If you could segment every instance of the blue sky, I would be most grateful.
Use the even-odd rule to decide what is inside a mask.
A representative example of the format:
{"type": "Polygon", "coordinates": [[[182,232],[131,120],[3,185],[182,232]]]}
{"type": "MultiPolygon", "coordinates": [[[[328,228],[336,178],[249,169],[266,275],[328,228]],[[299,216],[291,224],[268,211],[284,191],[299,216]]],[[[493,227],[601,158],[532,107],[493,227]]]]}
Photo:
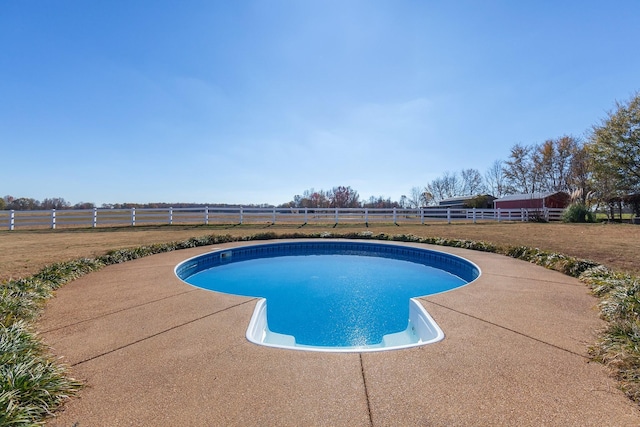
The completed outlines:
{"type": "Polygon", "coordinates": [[[61,197],[72,203],[156,202],[283,203],[310,188],[327,190],[338,185],[352,186],[363,199],[381,195],[395,200],[445,173],[473,167],[484,173],[495,160],[506,159],[513,144],[532,144],[566,135],[581,137],[620,101],[625,101],[640,88],[640,1],[408,1],[305,1],[301,0],[217,1],[165,1],[3,0],[0,4],[0,194],[34,198],[61,197]]]}

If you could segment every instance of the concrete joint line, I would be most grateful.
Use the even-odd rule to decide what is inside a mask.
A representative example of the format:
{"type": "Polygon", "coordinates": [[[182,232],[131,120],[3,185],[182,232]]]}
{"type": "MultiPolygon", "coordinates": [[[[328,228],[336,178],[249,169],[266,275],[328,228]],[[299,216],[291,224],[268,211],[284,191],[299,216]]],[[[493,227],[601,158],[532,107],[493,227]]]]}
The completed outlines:
{"type": "MultiPolygon", "coordinates": [[[[514,275],[501,274],[491,273],[487,273],[486,276],[493,276],[514,279],[535,280],[536,282],[551,283],[549,284],[563,285],[577,287],[584,287],[585,285],[584,283],[579,281],[579,279],[575,278],[578,283],[569,283],[562,281],[549,280],[534,278],[520,276],[514,275]]],[[[485,274],[482,275],[485,276],[485,274]]]]}
{"type": "Polygon", "coordinates": [[[365,372],[363,364],[362,353],[359,353],[359,357],[361,370],[361,374],[363,382],[365,396],[367,407],[368,417],[370,426],[373,426],[373,422],[372,417],[370,402],[368,390],[366,379],[365,372]]]}
{"type": "Polygon", "coordinates": [[[128,307],[106,313],[93,317],[81,320],[76,322],[42,331],[41,333],[44,334],[73,326],[106,317],[140,307],[176,297],[184,294],[193,292],[199,289],[193,289],[187,291],[181,292],[177,294],[164,297],[128,307]]]}
{"type": "Polygon", "coordinates": [[[139,339],[129,343],[107,351],[72,364],[70,366],[74,367],[123,349],[145,341],[171,331],[207,318],[243,305],[249,303],[254,302],[258,299],[256,298],[250,300],[224,308],[215,312],[199,317],[177,325],[171,327],[161,331],[139,339]]]}
{"type": "Polygon", "coordinates": [[[436,305],[440,307],[485,323],[519,335],[554,348],[568,353],[579,357],[588,361],[592,360],[586,356],[565,348],[556,345],[531,336],[518,331],[495,323],[472,315],[435,302],[429,300],[424,298],[419,298],[428,303],[436,305]]]}

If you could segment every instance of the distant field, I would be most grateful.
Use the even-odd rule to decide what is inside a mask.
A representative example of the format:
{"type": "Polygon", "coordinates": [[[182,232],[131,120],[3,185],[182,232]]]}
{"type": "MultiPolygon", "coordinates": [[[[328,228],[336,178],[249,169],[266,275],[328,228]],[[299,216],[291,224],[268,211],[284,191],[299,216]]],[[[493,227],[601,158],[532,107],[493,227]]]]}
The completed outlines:
{"type": "MultiPolygon", "coordinates": [[[[604,221],[608,220],[609,217],[604,213],[598,212],[600,213],[596,213],[596,220],[600,221],[604,221]]],[[[630,213],[623,213],[622,216],[622,221],[630,221],[634,216],[634,214],[630,213]]],[[[618,214],[616,214],[615,219],[618,220],[618,214]]]]}
{"type": "Polygon", "coordinates": [[[368,227],[364,224],[326,225],[309,225],[305,226],[281,224],[272,226],[267,224],[212,226],[150,226],[86,229],[11,231],[0,231],[0,280],[29,276],[48,264],[84,257],[94,257],[113,249],[132,247],[156,243],[185,240],[191,237],[214,234],[228,234],[236,236],[245,236],[264,232],[287,233],[318,233],[322,232],[339,233],[370,231],[374,233],[399,234],[413,234],[423,237],[437,237],[483,241],[506,246],[529,246],[595,261],[615,269],[640,275],[640,225],[620,224],[604,224],[524,223],[492,223],[477,224],[468,223],[416,225],[375,224],[368,227]]]}

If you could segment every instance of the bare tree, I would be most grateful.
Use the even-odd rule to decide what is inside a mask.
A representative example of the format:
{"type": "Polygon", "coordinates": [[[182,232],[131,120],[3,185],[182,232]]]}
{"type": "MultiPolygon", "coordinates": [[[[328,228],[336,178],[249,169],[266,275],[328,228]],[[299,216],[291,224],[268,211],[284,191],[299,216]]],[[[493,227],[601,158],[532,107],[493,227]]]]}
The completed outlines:
{"type": "Polygon", "coordinates": [[[330,207],[345,208],[359,207],[359,197],[358,192],[352,189],[348,186],[338,186],[329,191],[327,195],[330,202],[330,207]]]}
{"type": "Polygon", "coordinates": [[[292,202],[288,205],[299,208],[323,208],[329,206],[329,201],[326,193],[322,190],[317,191],[313,188],[304,191],[302,195],[295,195],[292,202]]]}
{"type": "Polygon", "coordinates": [[[42,209],[50,210],[51,209],[56,209],[56,210],[68,208],[72,205],[63,198],[47,198],[42,201],[41,206],[42,209]]]}
{"type": "Polygon", "coordinates": [[[322,208],[329,207],[330,203],[328,196],[329,195],[322,190],[318,191],[313,191],[309,192],[307,200],[309,200],[309,207],[322,208]]]}
{"type": "Polygon", "coordinates": [[[532,147],[516,144],[511,148],[511,152],[509,158],[505,163],[504,172],[504,176],[508,186],[508,193],[534,193],[538,188],[537,183],[538,179],[534,167],[534,163],[532,157],[532,147]]]}
{"type": "Polygon", "coordinates": [[[503,168],[503,164],[502,160],[496,160],[485,173],[485,179],[486,187],[488,192],[495,197],[499,198],[506,195],[506,185],[503,168]]]}
{"type": "Polygon", "coordinates": [[[478,195],[485,192],[485,187],[484,182],[482,176],[478,170],[469,168],[471,169],[463,169],[461,172],[462,184],[461,182],[462,190],[462,195],[478,195]]]}
{"type": "Polygon", "coordinates": [[[403,208],[408,206],[402,205],[403,201],[402,197],[404,197],[406,203],[406,196],[401,197],[400,203],[391,201],[391,198],[385,198],[382,196],[374,197],[376,196],[371,196],[368,201],[362,204],[362,207],[369,208],[394,208],[401,207],[403,208]]]}
{"type": "Polygon", "coordinates": [[[410,195],[407,200],[408,206],[412,208],[418,208],[422,206],[426,206],[428,204],[427,195],[427,189],[424,187],[419,187],[415,186],[417,187],[412,187],[410,191],[410,195]]]}
{"type": "Polygon", "coordinates": [[[564,136],[556,139],[550,139],[539,145],[534,147],[532,152],[533,170],[540,181],[538,189],[546,191],[570,191],[568,180],[571,172],[571,159],[578,147],[578,140],[569,136],[564,136]]]}
{"type": "Polygon", "coordinates": [[[588,147],[584,145],[578,145],[571,159],[570,170],[568,181],[569,187],[572,193],[578,190],[581,202],[586,205],[588,196],[593,191],[592,180],[592,170],[591,159],[588,147]]]}
{"type": "Polygon", "coordinates": [[[80,202],[73,205],[73,209],[91,209],[95,208],[95,204],[91,202],[80,202]]]}
{"type": "Polygon", "coordinates": [[[457,174],[446,171],[443,176],[435,179],[428,184],[426,189],[428,193],[432,195],[434,201],[438,202],[445,199],[457,196],[462,195],[462,186],[457,174]]]}

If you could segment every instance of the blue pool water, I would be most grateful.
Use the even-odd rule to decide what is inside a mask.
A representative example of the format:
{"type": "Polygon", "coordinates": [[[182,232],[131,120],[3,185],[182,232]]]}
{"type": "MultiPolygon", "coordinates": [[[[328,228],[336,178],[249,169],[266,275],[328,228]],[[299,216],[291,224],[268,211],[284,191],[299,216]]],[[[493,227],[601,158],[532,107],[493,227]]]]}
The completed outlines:
{"type": "Polygon", "coordinates": [[[307,244],[297,242],[293,244],[283,243],[251,246],[206,254],[183,263],[176,268],[177,275],[190,284],[209,290],[239,295],[267,298],[266,322],[270,332],[294,337],[295,345],[327,347],[363,347],[380,345],[384,337],[407,329],[410,298],[438,293],[465,285],[479,275],[477,267],[463,259],[435,251],[384,244],[315,242],[307,244]]]}

